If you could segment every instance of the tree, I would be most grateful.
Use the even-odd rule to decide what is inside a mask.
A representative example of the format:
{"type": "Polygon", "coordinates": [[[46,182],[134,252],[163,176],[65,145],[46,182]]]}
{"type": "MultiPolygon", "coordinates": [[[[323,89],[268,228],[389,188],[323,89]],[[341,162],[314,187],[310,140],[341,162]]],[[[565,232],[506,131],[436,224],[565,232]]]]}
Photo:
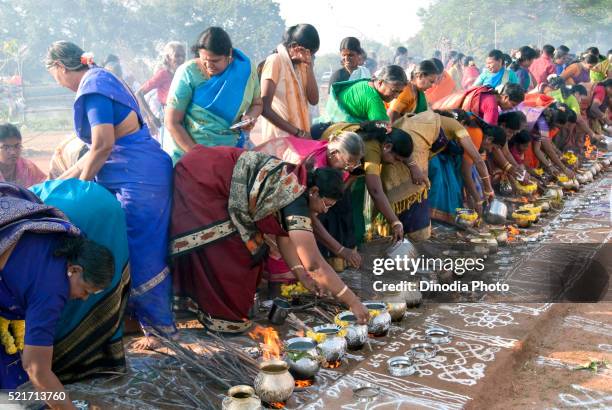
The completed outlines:
{"type": "Polygon", "coordinates": [[[555,45],[566,44],[575,52],[579,52],[591,45],[599,44],[606,47],[612,33],[612,0],[561,0],[554,2],[542,0],[519,1],[513,0],[498,0],[487,2],[476,0],[437,0],[426,9],[420,9],[419,14],[423,27],[420,32],[407,42],[415,45],[422,44],[422,53],[428,56],[435,49],[446,51],[453,49],[482,58],[490,50],[496,47],[505,51],[525,45],[534,44],[540,47],[548,43],[555,45]]]}
{"type": "Polygon", "coordinates": [[[117,54],[127,65],[135,59],[155,57],[160,45],[173,39],[191,45],[200,32],[210,25],[220,26],[227,30],[235,46],[241,49],[256,62],[261,60],[280,42],[284,29],[284,22],[280,16],[278,4],[270,0],[58,0],[51,3],[34,0],[0,0],[0,21],[7,22],[0,29],[0,42],[15,41],[19,44],[28,46],[29,52],[24,61],[25,79],[41,78],[45,71],[41,62],[49,46],[53,41],[66,40],[74,42],[96,55],[96,61],[101,62],[108,53],[117,54]]]}

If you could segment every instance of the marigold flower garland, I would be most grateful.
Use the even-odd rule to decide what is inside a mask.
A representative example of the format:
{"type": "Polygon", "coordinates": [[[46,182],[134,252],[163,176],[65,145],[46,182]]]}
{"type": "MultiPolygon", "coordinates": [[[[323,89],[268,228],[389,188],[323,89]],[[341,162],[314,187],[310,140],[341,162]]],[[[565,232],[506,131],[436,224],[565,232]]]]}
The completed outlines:
{"type": "Polygon", "coordinates": [[[0,316],[0,343],[4,346],[6,353],[11,355],[23,350],[24,346],[25,326],[25,320],[10,320],[0,316]]]}

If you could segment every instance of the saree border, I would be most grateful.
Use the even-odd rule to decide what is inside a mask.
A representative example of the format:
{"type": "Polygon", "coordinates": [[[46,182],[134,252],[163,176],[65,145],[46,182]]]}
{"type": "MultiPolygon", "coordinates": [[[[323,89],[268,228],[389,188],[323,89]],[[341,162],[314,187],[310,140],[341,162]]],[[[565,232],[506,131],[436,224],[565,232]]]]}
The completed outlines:
{"type": "Polygon", "coordinates": [[[238,231],[229,218],[228,220],[215,223],[198,228],[190,232],[177,236],[170,241],[170,250],[169,248],[170,257],[175,257],[192,252],[204,246],[222,239],[238,231]]]}
{"type": "MultiPolygon", "coordinates": [[[[126,264],[122,272],[121,279],[113,292],[109,293],[108,297],[92,307],[88,315],[84,317],[74,329],[60,340],[54,343],[53,370],[58,373],[60,378],[68,378],[64,371],[77,363],[84,362],[83,357],[92,351],[99,350],[107,343],[122,325],[123,317],[127,303],[130,280],[130,271],[129,264],[126,264]],[[107,322],[116,315],[119,315],[119,320],[104,329],[100,335],[101,325],[107,322]],[[80,345],[88,346],[75,355],[74,350],[80,345]],[[104,312],[101,318],[99,312],[104,312]]],[[[118,356],[112,355],[112,360],[119,360],[124,355],[121,351],[118,356]]],[[[104,356],[103,351],[93,357],[104,356]]],[[[117,341],[112,341],[108,345],[113,346],[117,341]]],[[[122,348],[122,338],[118,338],[122,348]]],[[[88,363],[94,359],[84,360],[88,363]]],[[[94,374],[96,369],[92,369],[94,374]]]]}

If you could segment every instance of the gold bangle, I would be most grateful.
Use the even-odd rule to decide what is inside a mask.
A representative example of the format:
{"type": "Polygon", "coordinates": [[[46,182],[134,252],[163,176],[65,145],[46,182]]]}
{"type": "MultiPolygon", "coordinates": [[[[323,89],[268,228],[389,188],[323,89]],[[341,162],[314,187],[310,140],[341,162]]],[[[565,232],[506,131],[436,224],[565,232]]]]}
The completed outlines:
{"type": "Polygon", "coordinates": [[[398,220],[398,221],[393,222],[391,226],[393,228],[398,225],[403,225],[403,223],[402,222],[398,220]]]}
{"type": "Polygon", "coordinates": [[[485,191],[484,194],[487,195],[494,194],[494,192],[490,191],[485,191]]]}
{"type": "Polygon", "coordinates": [[[290,268],[290,271],[293,271],[299,268],[300,268],[304,270],[305,270],[304,266],[300,264],[293,266],[290,268]]]}
{"type": "Polygon", "coordinates": [[[412,161],[408,163],[408,166],[411,166],[416,165],[416,162],[414,161],[412,161]]]}
{"type": "Polygon", "coordinates": [[[348,290],[348,286],[346,284],[339,293],[335,295],[335,298],[339,298],[348,290]]]}
{"type": "Polygon", "coordinates": [[[481,177],[481,181],[482,180],[490,179],[490,175],[488,175],[484,177],[481,177]]]}
{"type": "Polygon", "coordinates": [[[341,248],[335,253],[337,254],[341,254],[342,251],[346,249],[345,248],[344,246],[339,247],[341,248]]]}
{"type": "Polygon", "coordinates": [[[508,162],[504,167],[504,171],[506,171],[506,172],[510,170],[512,168],[512,164],[508,162]]]}

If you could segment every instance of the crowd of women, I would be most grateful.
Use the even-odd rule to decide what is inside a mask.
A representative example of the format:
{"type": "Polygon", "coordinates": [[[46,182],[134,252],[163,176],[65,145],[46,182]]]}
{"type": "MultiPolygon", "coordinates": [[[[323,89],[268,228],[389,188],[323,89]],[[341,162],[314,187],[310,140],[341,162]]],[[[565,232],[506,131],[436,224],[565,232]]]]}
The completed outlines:
{"type": "MultiPolygon", "coordinates": [[[[122,341],[124,313],[138,323],[146,336],[139,346],[155,348],[156,338],[177,336],[172,308],[190,310],[208,330],[235,333],[250,328],[249,309],[263,277],[267,280],[269,298],[278,294],[282,284],[298,281],[314,293],[335,298],[352,310],[361,323],[368,319],[367,309],[336,272],[362,265],[358,246],[379,234],[419,241],[431,237],[431,218],[452,223],[457,209],[466,206],[478,211],[507,184],[517,190],[531,181],[541,183],[542,173],[574,175],[561,153],[571,149],[578,155],[587,137],[594,143],[605,136],[610,120],[610,61],[592,47],[573,61],[566,47],[521,47],[510,56],[492,49],[481,72],[473,58],[451,50],[444,62],[438,57],[412,64],[403,49],[394,64],[376,68],[354,36],[343,39],[339,51],[341,66],[331,77],[327,102],[319,118],[312,115],[321,98],[313,64],[320,44],[317,29],[308,23],[289,27],[277,48],[259,65],[234,46],[226,30],[210,26],[196,40],[189,60],[181,43],[171,41],[164,50],[164,66],[135,92],[116,74],[95,64],[92,55],[66,40],[51,44],[46,59],[47,70],[59,84],[75,92],[74,123],[78,142],[62,145],[53,159],[50,180],[22,155],[20,130],[9,124],[0,126],[0,175],[3,179],[0,218],[0,315],[7,325],[2,334],[0,386],[12,389],[29,379],[40,391],[63,391],[62,384],[102,372],[126,367],[122,341]],[[260,135],[256,147],[248,135],[258,124],[260,135]],[[155,89],[154,100],[144,97],[155,89]]],[[[70,400],[49,400],[49,405],[71,409],[70,400]]]]}

